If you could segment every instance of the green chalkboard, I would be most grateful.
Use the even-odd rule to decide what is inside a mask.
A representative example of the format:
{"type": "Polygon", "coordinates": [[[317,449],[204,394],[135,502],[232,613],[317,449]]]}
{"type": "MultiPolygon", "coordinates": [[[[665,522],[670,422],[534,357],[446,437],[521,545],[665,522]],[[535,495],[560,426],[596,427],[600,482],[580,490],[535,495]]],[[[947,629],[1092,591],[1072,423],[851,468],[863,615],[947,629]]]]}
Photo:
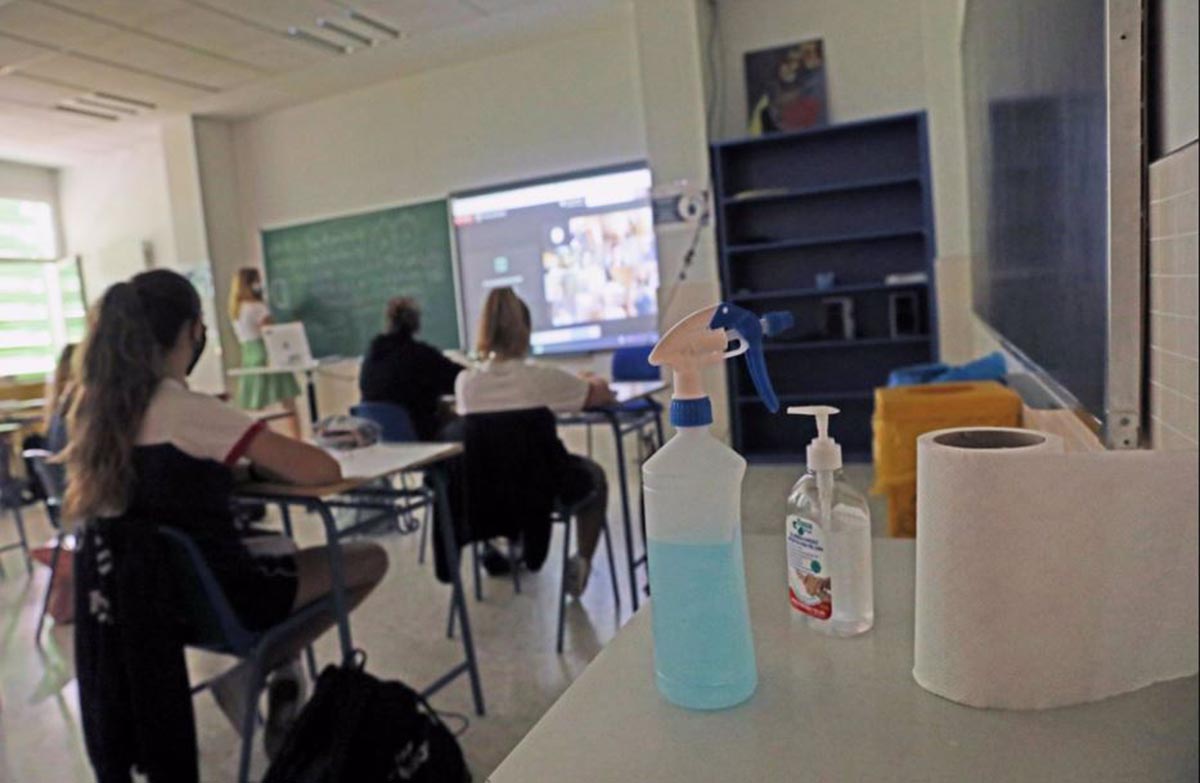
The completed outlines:
{"type": "Polygon", "coordinates": [[[262,231],[262,244],[272,312],[276,322],[303,321],[314,356],[358,356],[364,352],[371,338],[383,329],[385,305],[390,298],[403,295],[416,297],[423,309],[421,338],[443,349],[460,347],[446,201],[442,200],[262,231]]]}

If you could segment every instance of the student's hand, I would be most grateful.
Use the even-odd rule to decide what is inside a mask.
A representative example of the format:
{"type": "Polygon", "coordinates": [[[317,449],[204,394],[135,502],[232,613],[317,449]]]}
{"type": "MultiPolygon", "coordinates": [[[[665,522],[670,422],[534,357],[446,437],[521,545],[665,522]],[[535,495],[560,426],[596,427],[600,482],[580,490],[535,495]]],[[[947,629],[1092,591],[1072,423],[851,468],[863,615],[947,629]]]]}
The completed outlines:
{"type": "Polygon", "coordinates": [[[588,393],[584,405],[585,408],[595,408],[613,406],[617,401],[615,395],[605,379],[597,376],[593,376],[588,380],[589,384],[588,393]]]}

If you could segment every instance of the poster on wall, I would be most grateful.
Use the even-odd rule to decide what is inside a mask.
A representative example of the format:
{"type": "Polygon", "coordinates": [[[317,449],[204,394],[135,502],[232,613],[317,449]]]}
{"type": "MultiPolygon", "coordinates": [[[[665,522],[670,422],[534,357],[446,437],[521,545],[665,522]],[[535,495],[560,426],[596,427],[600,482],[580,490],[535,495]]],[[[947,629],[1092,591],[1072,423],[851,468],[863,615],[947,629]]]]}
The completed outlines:
{"type": "Polygon", "coordinates": [[[784,46],[745,53],[744,62],[749,115],[748,130],[752,136],[824,126],[828,122],[825,63],[822,39],[813,39],[784,46]]]}

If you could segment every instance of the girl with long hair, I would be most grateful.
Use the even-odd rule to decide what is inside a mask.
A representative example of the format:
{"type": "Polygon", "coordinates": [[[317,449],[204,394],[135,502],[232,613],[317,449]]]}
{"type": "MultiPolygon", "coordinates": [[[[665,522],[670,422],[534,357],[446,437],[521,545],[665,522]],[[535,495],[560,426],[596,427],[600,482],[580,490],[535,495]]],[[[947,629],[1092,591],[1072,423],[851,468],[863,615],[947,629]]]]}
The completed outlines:
{"type": "MultiPolygon", "coordinates": [[[[605,379],[590,375],[576,375],[551,365],[531,361],[528,357],[532,327],[528,306],[510,287],[492,289],[485,301],[478,329],[476,351],[484,360],[481,364],[458,375],[456,386],[456,405],[460,415],[542,407],[558,412],[573,412],[614,403],[615,398],[605,379]]],[[[576,599],[582,594],[589,580],[591,563],[606,516],[607,485],[603,469],[591,459],[572,454],[572,468],[580,480],[570,482],[581,489],[580,497],[562,497],[567,503],[590,496],[578,511],[577,553],[567,563],[567,589],[576,599]]],[[[489,571],[496,572],[503,559],[491,554],[489,571]]]]}
{"type": "MultiPolygon", "coordinates": [[[[232,326],[239,343],[243,368],[257,368],[267,366],[268,359],[261,329],[273,321],[265,301],[261,273],[254,267],[243,267],[237,271],[231,284],[228,311],[232,326]]],[[[298,438],[300,432],[295,400],[300,394],[300,389],[291,371],[277,373],[245,375],[239,378],[236,399],[237,405],[244,410],[260,410],[278,402],[288,413],[292,435],[298,438]]]]}
{"type": "MultiPolygon", "coordinates": [[[[235,465],[244,461],[279,480],[302,485],[321,485],[340,479],[339,464],[320,449],[272,431],[244,413],[212,397],[188,390],[186,379],[204,349],[206,338],[199,297],[187,279],[169,270],[151,270],[108,288],[98,306],[84,344],[68,422],[70,440],[63,454],[70,478],[65,499],[66,517],[85,521],[79,558],[91,557],[103,569],[105,536],[89,533],[145,524],[180,529],[192,538],[242,622],[253,630],[273,626],[299,608],[329,594],[332,584],[325,546],[270,556],[254,555],[236,525],[231,508],[235,465]]],[[[356,605],[380,582],[388,566],[385,551],[373,542],[349,542],[341,545],[350,605],[356,605]]],[[[270,691],[271,715],[264,738],[270,747],[277,744],[299,697],[296,681],[270,691]]],[[[95,660],[82,634],[76,634],[81,692],[86,729],[102,733],[104,718],[93,711],[105,706],[86,703],[96,684],[84,681],[95,660]]],[[[289,652],[294,655],[334,623],[330,615],[299,634],[289,652]]],[[[224,678],[232,686],[214,692],[227,711],[237,712],[221,695],[234,693],[247,676],[239,666],[224,678]]],[[[82,585],[77,596],[77,617],[105,610],[82,585]]]]}

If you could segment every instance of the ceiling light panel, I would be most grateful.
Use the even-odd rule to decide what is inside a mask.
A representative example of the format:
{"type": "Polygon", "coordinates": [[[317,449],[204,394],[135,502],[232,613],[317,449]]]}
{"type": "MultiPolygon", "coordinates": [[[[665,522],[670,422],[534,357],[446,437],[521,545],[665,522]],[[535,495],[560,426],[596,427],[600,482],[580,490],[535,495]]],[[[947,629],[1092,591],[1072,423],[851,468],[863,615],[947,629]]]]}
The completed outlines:
{"type": "Polygon", "coordinates": [[[482,15],[477,11],[462,3],[445,0],[438,2],[426,2],[422,0],[362,0],[358,2],[347,2],[348,6],[397,28],[408,34],[413,34],[466,23],[478,20],[482,15]]]}
{"type": "Polygon", "coordinates": [[[94,56],[142,70],[160,74],[176,80],[221,89],[231,88],[251,81],[260,75],[257,71],[222,60],[202,55],[189,50],[130,34],[124,34],[78,48],[82,51],[94,56]]]}
{"type": "Polygon", "coordinates": [[[164,16],[183,12],[188,7],[183,0],[36,0],[42,4],[73,10],[83,14],[109,19],[121,24],[138,27],[164,16]]]}
{"type": "MultiPolygon", "coordinates": [[[[202,4],[220,8],[232,14],[250,19],[285,33],[289,27],[302,27],[314,30],[316,19],[323,17],[332,18],[339,13],[340,8],[337,4],[323,0],[202,0],[202,4]]],[[[432,0],[439,3],[445,0],[432,0]]]]}
{"type": "Polygon", "coordinates": [[[43,76],[84,87],[80,92],[104,91],[146,100],[165,108],[185,108],[188,101],[212,94],[205,91],[187,87],[89,61],[67,56],[60,56],[33,64],[26,70],[36,76],[43,76]]]}
{"type": "Polygon", "coordinates": [[[297,69],[325,60],[326,56],[287,40],[276,34],[265,32],[257,28],[240,23],[228,17],[197,7],[192,7],[179,14],[160,19],[145,27],[148,32],[242,61],[274,73],[297,69]]]}
{"type": "Polygon", "coordinates": [[[30,44],[0,35],[0,68],[18,64],[51,54],[54,50],[30,44]]]}
{"type": "Polygon", "coordinates": [[[0,78],[0,100],[13,100],[48,106],[79,94],[79,90],[67,86],[53,85],[25,78],[18,74],[11,74],[0,78]]]}
{"type": "Polygon", "coordinates": [[[92,41],[102,40],[115,34],[114,30],[86,19],[26,0],[17,0],[0,6],[0,33],[10,33],[18,37],[58,47],[72,47],[92,41]]]}

